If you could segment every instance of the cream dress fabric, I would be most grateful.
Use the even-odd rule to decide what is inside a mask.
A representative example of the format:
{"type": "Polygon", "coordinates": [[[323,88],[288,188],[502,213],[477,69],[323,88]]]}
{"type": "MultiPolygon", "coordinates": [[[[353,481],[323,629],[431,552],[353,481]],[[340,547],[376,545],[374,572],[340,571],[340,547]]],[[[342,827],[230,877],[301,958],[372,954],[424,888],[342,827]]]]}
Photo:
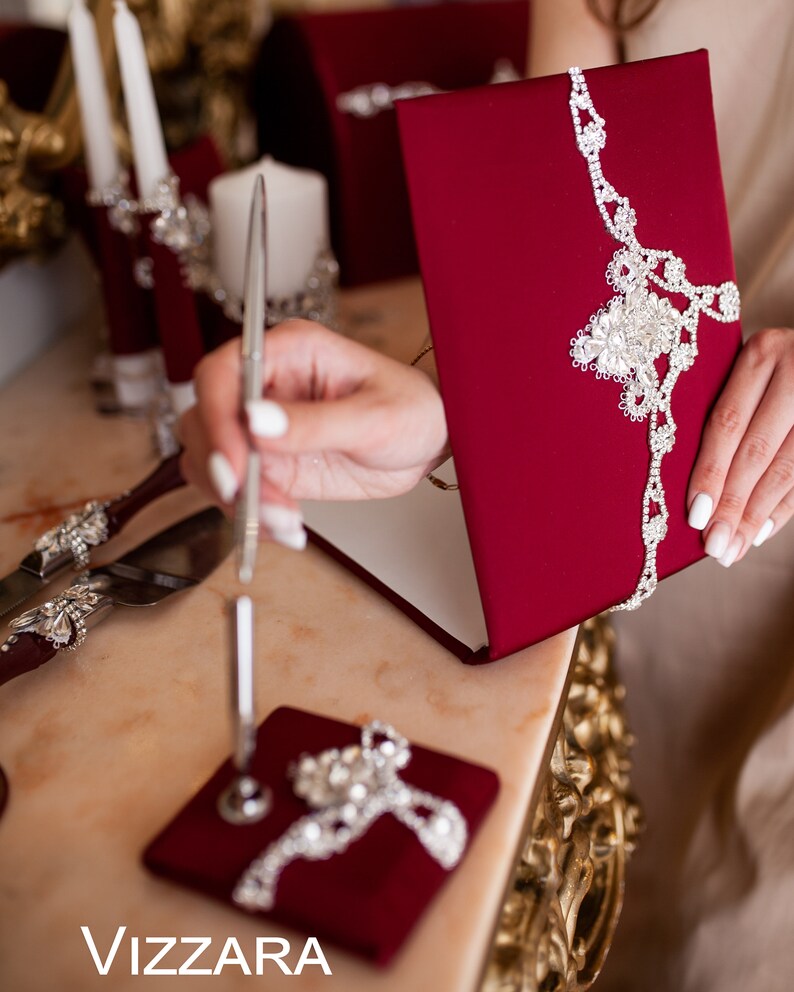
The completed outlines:
{"type": "MultiPolygon", "coordinates": [[[[647,813],[648,828],[630,872],[624,913],[613,949],[597,987],[603,992],[790,992],[794,987],[794,520],[778,535],[728,571],[709,559],[661,584],[654,597],[635,614],[617,614],[620,673],[627,686],[629,715],[638,739],[635,755],[635,784],[647,813]]],[[[794,0],[661,0],[659,8],[628,38],[627,57],[631,60],[709,48],[718,132],[747,336],[766,326],[794,326],[794,0]]]]}

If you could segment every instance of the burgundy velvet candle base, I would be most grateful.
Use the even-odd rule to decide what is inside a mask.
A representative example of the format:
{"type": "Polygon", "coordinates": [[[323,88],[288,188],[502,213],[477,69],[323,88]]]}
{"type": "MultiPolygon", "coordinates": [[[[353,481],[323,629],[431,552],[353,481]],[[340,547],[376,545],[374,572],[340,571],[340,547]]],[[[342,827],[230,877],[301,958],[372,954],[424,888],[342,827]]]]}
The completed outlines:
{"type": "MultiPolygon", "coordinates": [[[[148,237],[147,251],[152,259],[155,284],[154,294],[160,338],[169,382],[179,383],[191,380],[195,366],[203,355],[225,339],[223,313],[213,302],[201,294],[196,294],[184,284],[178,258],[170,249],[155,243],[148,237]]],[[[211,180],[225,170],[224,162],[213,140],[207,134],[169,156],[170,166],[179,178],[181,199],[193,195],[206,204],[208,200],[208,186],[211,180]]],[[[152,218],[145,218],[143,223],[148,224],[152,218]]]]}
{"type": "MultiPolygon", "coordinates": [[[[606,231],[594,199],[586,162],[578,151],[569,108],[570,78],[562,75],[398,103],[398,112],[427,302],[450,435],[493,659],[566,629],[632,595],[643,567],[642,501],[649,463],[647,423],[632,423],[619,408],[621,385],[571,366],[570,341],[615,294],[605,281],[606,265],[619,246],[606,231]]],[[[605,120],[604,175],[637,211],[637,238],[647,247],[672,251],[683,259],[691,282],[716,285],[735,279],[713,114],[707,55],[702,52],[585,71],[595,108],[605,120]]],[[[669,513],[668,535],[658,548],[658,574],[662,579],[704,557],[702,535],[687,525],[686,492],[705,421],[731,369],[742,340],[739,323],[723,324],[701,315],[696,362],[680,378],[672,396],[677,442],[661,466],[669,513]]]]}
{"type": "Polygon", "coordinates": [[[109,222],[107,208],[95,207],[91,211],[97,238],[99,267],[107,320],[110,351],[116,355],[136,354],[156,347],[158,343],[157,326],[151,292],[140,287],[135,281],[133,273],[135,258],[135,241],[123,233],[112,228],[109,222]]]}
{"type": "MultiPolygon", "coordinates": [[[[267,916],[307,934],[334,943],[384,966],[394,956],[450,873],[435,862],[410,830],[387,813],[343,853],[322,861],[296,861],[285,868],[278,883],[275,908],[267,916]]],[[[154,872],[228,903],[237,880],[253,858],[285,831],[290,824],[311,811],[293,792],[286,770],[302,753],[316,754],[325,749],[360,742],[360,727],[283,706],[270,715],[260,728],[252,775],[273,790],[273,810],[258,824],[234,827],[222,820],[215,807],[218,796],[234,775],[228,760],[143,853],[144,863],[154,872]]],[[[412,760],[400,776],[410,784],[455,802],[469,825],[469,844],[499,791],[496,773],[451,756],[412,745],[412,760]]]]}
{"type": "MultiPolygon", "coordinates": [[[[192,380],[195,367],[205,352],[205,348],[195,295],[193,291],[185,285],[178,256],[167,246],[156,243],[149,234],[147,250],[153,262],[154,300],[160,343],[162,348],[167,378],[170,383],[184,383],[192,380]]],[[[143,222],[147,225],[152,218],[144,217],[143,222]]]]}

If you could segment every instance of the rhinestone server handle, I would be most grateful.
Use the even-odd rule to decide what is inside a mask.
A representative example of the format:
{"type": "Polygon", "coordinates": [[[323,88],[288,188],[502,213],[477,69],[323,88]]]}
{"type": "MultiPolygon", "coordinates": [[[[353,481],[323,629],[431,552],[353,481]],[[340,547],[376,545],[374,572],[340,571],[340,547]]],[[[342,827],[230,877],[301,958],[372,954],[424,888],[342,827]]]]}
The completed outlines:
{"type": "Polygon", "coordinates": [[[73,650],[85,641],[86,632],[107,617],[114,604],[109,597],[91,592],[87,586],[78,585],[68,588],[65,593],[11,621],[12,633],[0,647],[0,686],[19,676],[34,670],[52,659],[63,650],[73,650]]]}

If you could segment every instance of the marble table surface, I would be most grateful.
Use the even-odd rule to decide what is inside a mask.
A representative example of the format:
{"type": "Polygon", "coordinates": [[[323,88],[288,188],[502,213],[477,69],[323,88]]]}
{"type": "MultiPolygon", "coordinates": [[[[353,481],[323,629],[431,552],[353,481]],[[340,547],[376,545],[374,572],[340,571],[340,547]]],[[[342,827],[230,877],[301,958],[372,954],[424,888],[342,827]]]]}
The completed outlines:
{"type": "MultiPolygon", "coordinates": [[[[228,560],[202,584],[147,612],[120,611],[91,633],[84,647],[0,688],[0,762],[10,781],[10,801],[0,821],[0,988],[15,992],[88,992],[95,989],[172,988],[178,977],[131,976],[129,936],[212,936],[209,965],[213,966],[227,937],[235,936],[251,962],[256,935],[286,935],[293,949],[287,960],[294,969],[304,938],[262,919],[251,918],[150,875],[139,863],[145,845],[228,754],[225,599],[236,587],[228,560]],[[108,977],[99,976],[79,928],[89,926],[103,957],[120,925],[128,929],[108,977]]],[[[289,980],[270,962],[259,982],[266,989],[339,989],[345,992],[471,992],[477,985],[565,685],[575,638],[573,630],[488,667],[465,667],[381,597],[315,548],[298,553],[268,545],[261,555],[253,592],[257,604],[257,705],[261,719],[277,705],[292,705],[359,723],[376,716],[392,723],[412,740],[491,766],[501,777],[501,793],[460,870],[450,879],[389,969],[381,971],[325,943],[332,978],[313,965],[289,980]]],[[[95,414],[86,373],[97,347],[97,314],[73,330],[0,392],[0,576],[14,568],[34,538],[88,498],[107,498],[139,480],[155,463],[145,423],[95,414]]],[[[347,334],[408,360],[427,332],[421,290],[416,280],[344,293],[340,326],[347,334]]],[[[111,546],[107,559],[203,504],[196,494],[183,489],[144,511],[111,546]]],[[[190,987],[243,990],[257,980],[228,965],[219,977],[193,978],[190,987]]],[[[187,957],[183,951],[160,964],[173,967],[187,957]]]]}

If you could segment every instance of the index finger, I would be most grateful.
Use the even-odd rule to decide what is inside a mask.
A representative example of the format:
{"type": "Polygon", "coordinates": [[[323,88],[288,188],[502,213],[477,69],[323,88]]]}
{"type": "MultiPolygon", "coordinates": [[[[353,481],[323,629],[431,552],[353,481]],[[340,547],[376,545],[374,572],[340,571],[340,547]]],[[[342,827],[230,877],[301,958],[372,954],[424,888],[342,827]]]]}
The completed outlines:
{"type": "Polygon", "coordinates": [[[204,358],[197,367],[195,377],[200,422],[207,441],[210,452],[220,452],[227,458],[239,482],[244,475],[248,448],[248,442],[240,414],[241,392],[241,363],[240,342],[238,338],[228,342],[204,358]]]}
{"type": "Polygon", "coordinates": [[[727,475],[738,447],[765,393],[769,380],[769,375],[758,375],[758,369],[745,350],[741,352],[734,368],[706,424],[697,458],[690,479],[687,501],[688,508],[692,511],[694,501],[701,495],[708,498],[710,502],[707,519],[695,521],[690,516],[690,523],[698,529],[704,529],[722,495],[727,475]]]}

